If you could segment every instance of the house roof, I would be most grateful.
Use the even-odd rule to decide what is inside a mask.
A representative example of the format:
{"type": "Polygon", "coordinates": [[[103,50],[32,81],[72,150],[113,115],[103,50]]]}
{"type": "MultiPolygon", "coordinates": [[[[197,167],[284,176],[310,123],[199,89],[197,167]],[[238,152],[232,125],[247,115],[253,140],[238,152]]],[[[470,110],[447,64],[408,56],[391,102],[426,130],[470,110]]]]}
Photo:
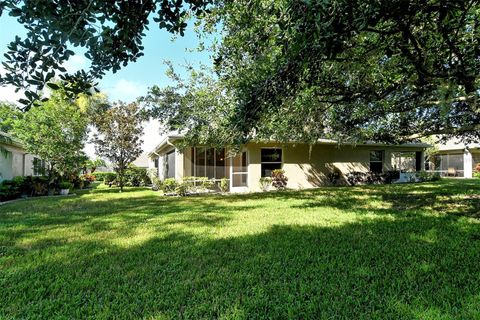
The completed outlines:
{"type": "MultiPolygon", "coordinates": [[[[428,148],[433,146],[426,143],[416,142],[399,144],[395,144],[377,143],[372,141],[368,141],[364,143],[351,143],[345,142],[340,145],[352,146],[358,145],[359,146],[366,146],[389,147],[398,147],[421,148],[428,148]]],[[[149,157],[152,157],[156,155],[163,149],[166,147],[170,146],[174,147],[173,142],[185,138],[183,134],[176,133],[164,136],[160,143],[150,152],[146,155],[149,157]]],[[[316,144],[332,144],[330,145],[338,144],[338,141],[330,139],[318,139],[316,144]]],[[[266,142],[268,141],[256,141],[259,142],[266,142]]],[[[290,143],[295,143],[294,141],[290,143]]],[[[269,141],[270,142],[274,141],[269,141]]]]}
{"type": "Polygon", "coordinates": [[[148,167],[149,163],[148,162],[148,158],[149,158],[147,153],[142,153],[138,158],[134,160],[132,164],[136,166],[137,167],[144,168],[148,167]]]}
{"type": "Polygon", "coordinates": [[[476,149],[480,149],[480,143],[474,143],[466,144],[456,139],[451,139],[443,143],[438,145],[437,148],[437,152],[456,151],[462,151],[466,149],[471,149],[469,150],[476,149]]]}
{"type": "Polygon", "coordinates": [[[23,148],[23,146],[22,142],[18,139],[7,133],[2,131],[0,131],[0,144],[12,146],[20,148],[23,148]]]}

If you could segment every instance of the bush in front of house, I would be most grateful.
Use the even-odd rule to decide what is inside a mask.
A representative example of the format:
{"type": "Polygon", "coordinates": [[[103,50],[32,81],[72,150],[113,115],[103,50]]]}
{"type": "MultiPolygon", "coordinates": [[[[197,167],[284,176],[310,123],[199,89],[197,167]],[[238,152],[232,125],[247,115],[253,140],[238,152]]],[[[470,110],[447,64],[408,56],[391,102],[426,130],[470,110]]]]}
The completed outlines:
{"type": "Polygon", "coordinates": [[[380,184],[391,184],[396,180],[400,178],[400,172],[396,170],[390,170],[392,171],[381,172],[383,173],[369,172],[358,172],[356,171],[350,172],[346,175],[347,181],[350,185],[380,184]]]}
{"type": "Polygon", "coordinates": [[[14,178],[10,180],[4,180],[0,185],[0,201],[4,201],[11,200],[25,196],[29,197],[40,196],[44,196],[48,194],[49,185],[54,188],[58,185],[54,182],[50,184],[48,177],[40,176],[35,177],[31,176],[23,177],[19,176],[14,178]]]}
{"type": "Polygon", "coordinates": [[[271,176],[272,182],[272,186],[276,188],[278,190],[285,190],[287,185],[288,179],[285,174],[285,171],[281,169],[276,169],[272,171],[271,176]]]}
{"type": "Polygon", "coordinates": [[[67,189],[69,190],[73,188],[73,184],[72,183],[67,181],[64,181],[59,183],[59,189],[62,190],[67,190],[67,189]]]}
{"type": "Polygon", "coordinates": [[[124,179],[126,185],[136,187],[149,185],[152,183],[147,171],[148,170],[144,168],[140,168],[133,165],[129,166],[125,172],[124,179]]]}
{"type": "Polygon", "coordinates": [[[219,188],[222,193],[226,193],[229,189],[229,180],[225,177],[220,180],[219,188]]]}
{"type": "Polygon", "coordinates": [[[480,163],[477,163],[474,169],[474,171],[473,176],[477,178],[480,178],[480,163]]]}
{"type": "Polygon", "coordinates": [[[175,189],[176,189],[178,184],[175,178],[167,178],[169,179],[165,179],[162,184],[162,191],[165,193],[175,193],[175,189]]]}
{"type": "Polygon", "coordinates": [[[259,186],[261,190],[261,191],[266,192],[272,184],[272,178],[270,177],[261,177],[259,180],[259,186]]]}
{"type": "Polygon", "coordinates": [[[174,178],[169,178],[160,183],[161,187],[160,189],[167,195],[178,195],[183,196],[191,194],[203,193],[210,192],[215,190],[225,192],[228,190],[228,179],[225,178],[220,180],[218,184],[216,180],[205,177],[198,177],[188,176],[178,181],[174,178]]]}
{"type": "Polygon", "coordinates": [[[91,175],[95,177],[96,181],[101,181],[106,184],[115,180],[116,178],[116,173],[112,172],[95,172],[91,174],[91,175]]]}
{"type": "Polygon", "coordinates": [[[426,182],[437,181],[441,179],[440,173],[436,172],[433,172],[421,171],[416,173],[416,177],[418,178],[419,182],[426,182]]]}

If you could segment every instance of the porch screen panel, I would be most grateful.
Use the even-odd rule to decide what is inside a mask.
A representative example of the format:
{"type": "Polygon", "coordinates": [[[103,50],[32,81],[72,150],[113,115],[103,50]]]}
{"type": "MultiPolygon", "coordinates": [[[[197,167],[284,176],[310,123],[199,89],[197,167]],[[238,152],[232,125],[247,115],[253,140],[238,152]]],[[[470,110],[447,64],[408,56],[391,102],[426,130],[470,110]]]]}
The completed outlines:
{"type": "Polygon", "coordinates": [[[210,148],[206,150],[206,177],[208,177],[210,179],[214,178],[215,172],[215,150],[212,148],[210,148]]]}
{"type": "Polygon", "coordinates": [[[166,169],[167,175],[166,173],[166,178],[175,178],[175,151],[172,151],[166,155],[166,169]]]}
{"type": "Polygon", "coordinates": [[[195,176],[200,177],[204,177],[206,174],[205,170],[206,156],[205,148],[196,148],[195,151],[195,176]]]}
{"type": "Polygon", "coordinates": [[[232,159],[232,186],[235,187],[246,187],[247,185],[248,176],[247,165],[247,153],[244,151],[232,159]]]}
{"type": "Polygon", "coordinates": [[[215,178],[217,179],[221,179],[226,177],[227,176],[226,172],[225,159],[225,149],[221,148],[223,149],[215,149],[215,165],[216,163],[215,172],[215,178]]]}

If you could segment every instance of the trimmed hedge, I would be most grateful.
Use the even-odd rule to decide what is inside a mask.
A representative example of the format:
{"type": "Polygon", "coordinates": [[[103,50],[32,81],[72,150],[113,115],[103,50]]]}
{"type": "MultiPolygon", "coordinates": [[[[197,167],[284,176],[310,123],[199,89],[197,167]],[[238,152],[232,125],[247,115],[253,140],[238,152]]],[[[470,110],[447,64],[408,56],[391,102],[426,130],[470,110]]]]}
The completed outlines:
{"type": "Polygon", "coordinates": [[[105,183],[107,183],[115,180],[117,175],[116,174],[115,172],[95,172],[91,174],[91,175],[95,177],[96,181],[101,181],[105,183]]]}

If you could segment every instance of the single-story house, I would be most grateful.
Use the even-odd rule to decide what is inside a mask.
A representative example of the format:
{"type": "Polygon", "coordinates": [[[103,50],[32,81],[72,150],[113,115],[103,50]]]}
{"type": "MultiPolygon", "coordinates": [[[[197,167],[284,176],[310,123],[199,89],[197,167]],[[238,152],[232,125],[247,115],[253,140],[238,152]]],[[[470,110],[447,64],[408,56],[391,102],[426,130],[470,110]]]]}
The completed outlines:
{"type": "Polygon", "coordinates": [[[0,181],[5,180],[9,180],[17,176],[31,176],[40,175],[43,167],[45,166],[45,162],[33,155],[26,152],[21,142],[8,134],[0,131],[0,181]],[[36,167],[33,163],[37,163],[36,167]]]}
{"type": "Polygon", "coordinates": [[[148,153],[144,152],[136,159],[132,162],[133,165],[139,168],[145,168],[145,169],[149,168],[149,160],[148,153]]]}
{"type": "Polygon", "coordinates": [[[438,145],[434,153],[430,158],[427,165],[429,171],[438,172],[444,176],[452,176],[468,178],[472,178],[475,166],[480,163],[480,143],[476,143],[466,144],[453,139],[442,144],[438,145]]]}
{"type": "Polygon", "coordinates": [[[335,172],[339,173],[346,184],[346,175],[351,172],[383,172],[391,170],[414,171],[424,170],[424,152],[430,145],[422,143],[414,143],[398,145],[367,143],[359,145],[347,144],[339,144],[332,140],[319,140],[316,144],[261,142],[251,142],[243,146],[240,151],[233,155],[228,148],[214,148],[202,146],[180,149],[176,147],[176,143],[184,137],[180,134],[165,136],[154,150],[148,154],[150,168],[156,168],[160,179],[173,178],[180,179],[187,176],[204,177],[215,179],[228,178],[231,192],[260,191],[259,181],[261,177],[270,177],[273,169],[283,169],[288,179],[287,188],[312,188],[326,184],[329,180],[330,173],[335,172]]]}

